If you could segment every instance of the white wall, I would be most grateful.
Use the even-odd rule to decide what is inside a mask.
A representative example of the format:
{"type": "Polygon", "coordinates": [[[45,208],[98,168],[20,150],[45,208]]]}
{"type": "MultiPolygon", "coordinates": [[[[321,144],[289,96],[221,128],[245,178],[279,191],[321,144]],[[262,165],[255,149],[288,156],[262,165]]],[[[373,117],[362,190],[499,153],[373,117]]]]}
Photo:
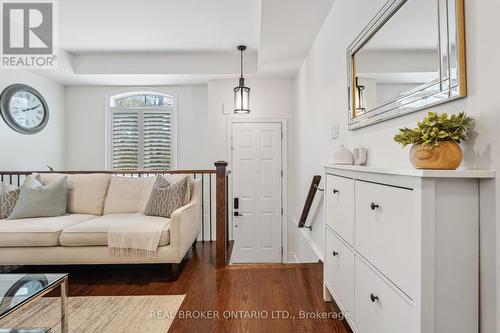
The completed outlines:
{"type": "MultiPolygon", "coordinates": [[[[327,162],[332,152],[342,143],[349,147],[363,146],[369,149],[369,165],[411,167],[408,158],[408,149],[403,149],[391,140],[398,128],[404,126],[412,126],[425,115],[426,110],[352,132],[347,130],[346,72],[345,50],[349,44],[382,6],[386,0],[336,0],[332,9],[295,81],[296,105],[292,135],[295,139],[294,164],[295,195],[290,209],[291,217],[298,218],[312,175],[322,173],[321,165],[327,162]],[[335,141],[329,140],[329,129],[337,121],[340,125],[340,138],[335,141]]],[[[498,91],[497,77],[500,72],[500,44],[496,43],[497,31],[492,23],[496,21],[500,6],[498,0],[466,1],[467,58],[469,98],[433,108],[437,112],[458,112],[464,110],[476,119],[478,136],[464,145],[464,167],[475,168],[500,169],[500,137],[497,132],[500,121],[500,95],[498,91]]],[[[500,239],[500,224],[495,215],[495,205],[500,208],[500,196],[494,194],[500,189],[500,180],[483,183],[481,194],[484,199],[481,213],[481,332],[496,332],[495,321],[500,329],[500,316],[496,317],[496,309],[500,309],[500,291],[496,287],[500,282],[500,251],[496,239],[500,239]],[[486,198],[490,204],[485,208],[486,198]]],[[[323,241],[322,219],[323,213],[321,206],[314,219],[312,232],[305,230],[297,231],[297,235],[308,239],[313,248],[320,249],[317,257],[322,257],[323,241]]]]}
{"type": "Polygon", "coordinates": [[[209,154],[210,160],[224,160],[229,161],[226,144],[227,134],[227,120],[231,118],[284,118],[289,119],[293,111],[293,80],[289,79],[245,79],[246,86],[251,87],[250,104],[251,113],[247,115],[236,115],[233,113],[234,107],[234,97],[233,88],[238,84],[237,79],[227,79],[209,81],[208,88],[208,113],[209,111],[208,124],[210,141],[209,154]],[[227,115],[222,113],[223,104],[225,109],[229,111],[227,115]]]}
{"type": "Polygon", "coordinates": [[[49,108],[49,121],[46,127],[39,133],[32,135],[25,135],[18,133],[13,130],[0,118],[0,170],[47,170],[46,166],[49,165],[57,169],[64,169],[64,87],[32,72],[21,70],[0,70],[0,91],[2,91],[11,84],[18,83],[22,83],[31,86],[40,92],[46,100],[49,108]]]}
{"type": "MultiPolygon", "coordinates": [[[[214,80],[205,85],[159,86],[144,87],[74,86],[66,87],[66,108],[67,116],[66,127],[67,133],[66,156],[66,168],[71,169],[89,169],[100,170],[105,168],[105,139],[106,112],[110,96],[117,94],[134,91],[154,91],[162,93],[172,93],[177,95],[177,117],[178,163],[177,168],[211,168],[215,160],[227,160],[226,151],[226,130],[227,118],[236,116],[231,112],[234,106],[233,97],[233,88],[237,83],[237,79],[231,80],[214,80]],[[229,110],[231,114],[222,114],[222,103],[229,110]]],[[[288,118],[293,110],[293,81],[288,79],[247,80],[247,85],[251,87],[251,103],[252,113],[247,117],[279,117],[288,118]]]]}
{"type": "Polygon", "coordinates": [[[105,131],[107,113],[110,97],[117,94],[135,91],[148,91],[175,94],[177,98],[177,169],[186,168],[192,169],[199,168],[206,168],[210,166],[207,159],[208,137],[206,124],[208,120],[207,95],[207,85],[184,86],[122,87],[98,86],[78,86],[66,87],[66,106],[67,118],[66,127],[67,131],[66,160],[66,169],[79,170],[104,170],[106,158],[105,147],[106,138],[105,131]]]}

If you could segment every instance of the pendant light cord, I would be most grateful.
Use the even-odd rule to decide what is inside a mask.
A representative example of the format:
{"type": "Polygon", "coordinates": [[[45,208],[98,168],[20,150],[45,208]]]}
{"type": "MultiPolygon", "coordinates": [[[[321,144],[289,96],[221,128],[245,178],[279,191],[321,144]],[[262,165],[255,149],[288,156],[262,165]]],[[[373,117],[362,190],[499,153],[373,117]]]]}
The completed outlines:
{"type": "Polygon", "coordinates": [[[243,78],[243,50],[240,50],[240,66],[241,76],[239,77],[243,78]]]}

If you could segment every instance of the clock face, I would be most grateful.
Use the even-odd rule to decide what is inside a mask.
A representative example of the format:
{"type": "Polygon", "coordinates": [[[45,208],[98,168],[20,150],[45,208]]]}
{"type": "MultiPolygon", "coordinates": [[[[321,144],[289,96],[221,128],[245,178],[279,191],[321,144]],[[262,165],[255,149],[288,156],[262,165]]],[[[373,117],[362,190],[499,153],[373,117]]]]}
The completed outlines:
{"type": "Polygon", "coordinates": [[[38,126],[43,122],[45,111],[42,101],[34,94],[27,91],[17,91],[10,99],[8,108],[12,119],[18,126],[28,129],[36,128],[38,126]]]}
{"type": "Polygon", "coordinates": [[[6,88],[1,94],[0,101],[1,114],[6,123],[14,130],[23,134],[32,134],[37,133],[45,127],[48,121],[48,108],[46,102],[38,91],[26,85],[20,84],[15,84],[6,88]]]}

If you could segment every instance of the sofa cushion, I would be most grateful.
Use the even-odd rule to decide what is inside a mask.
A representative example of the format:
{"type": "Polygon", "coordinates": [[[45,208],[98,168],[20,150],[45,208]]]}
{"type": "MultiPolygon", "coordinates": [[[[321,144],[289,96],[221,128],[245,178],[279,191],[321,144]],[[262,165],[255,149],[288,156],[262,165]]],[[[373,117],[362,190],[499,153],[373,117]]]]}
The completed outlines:
{"type": "Polygon", "coordinates": [[[68,214],[63,216],[53,217],[35,218],[11,220],[4,220],[0,221],[0,247],[19,247],[42,246],[55,246],[59,245],[59,238],[61,233],[64,229],[95,217],[94,215],[74,214],[68,214]]]}
{"type": "Polygon", "coordinates": [[[83,214],[102,215],[103,207],[111,175],[107,174],[81,174],[67,175],[55,173],[49,174],[40,174],[42,183],[49,184],[64,176],[68,176],[68,198],[67,209],[68,213],[77,214],[83,214]]]}
{"type": "MultiPolygon", "coordinates": [[[[114,214],[104,215],[78,224],[65,229],[60,236],[60,244],[63,246],[108,246],[107,235],[108,230],[114,223],[119,223],[125,219],[130,220],[135,220],[139,224],[146,219],[152,221],[165,219],[161,217],[146,216],[141,213],[123,213],[119,214],[114,214]]],[[[164,246],[170,244],[170,224],[167,224],[163,230],[160,237],[159,246],[164,246]]]]}
{"type": "Polygon", "coordinates": [[[67,201],[67,191],[68,185],[66,176],[62,177],[55,181],[47,185],[44,185],[35,178],[34,176],[30,175],[26,179],[21,187],[18,199],[7,220],[43,217],[54,217],[61,216],[66,213],[67,201]]]}
{"type": "Polygon", "coordinates": [[[155,181],[155,177],[142,177],[138,178],[122,177],[112,177],[110,183],[104,206],[104,214],[131,213],[136,213],[143,212],[155,181]]]}

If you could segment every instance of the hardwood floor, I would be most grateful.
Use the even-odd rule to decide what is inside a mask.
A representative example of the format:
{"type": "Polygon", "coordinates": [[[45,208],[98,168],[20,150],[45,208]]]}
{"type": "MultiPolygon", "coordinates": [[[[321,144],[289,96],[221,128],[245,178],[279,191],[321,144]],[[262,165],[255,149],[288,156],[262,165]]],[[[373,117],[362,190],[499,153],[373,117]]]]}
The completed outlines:
{"type": "MultiPolygon", "coordinates": [[[[195,250],[191,251],[179,277],[176,281],[168,281],[170,273],[167,268],[157,265],[153,266],[53,267],[37,267],[36,271],[65,271],[70,273],[69,296],[126,295],[150,295],[187,294],[176,318],[171,327],[170,332],[333,332],[338,333],[351,332],[346,323],[338,319],[317,319],[318,314],[334,316],[338,309],[331,303],[325,303],[322,299],[322,264],[258,265],[249,265],[233,266],[223,269],[215,270],[215,243],[198,243],[195,250]],[[181,318],[191,316],[219,316],[219,318],[181,318]],[[316,318],[302,318],[301,311],[316,318]],[[226,320],[227,316],[238,317],[226,320]]],[[[34,267],[25,267],[21,269],[33,272],[34,267]]]]}

